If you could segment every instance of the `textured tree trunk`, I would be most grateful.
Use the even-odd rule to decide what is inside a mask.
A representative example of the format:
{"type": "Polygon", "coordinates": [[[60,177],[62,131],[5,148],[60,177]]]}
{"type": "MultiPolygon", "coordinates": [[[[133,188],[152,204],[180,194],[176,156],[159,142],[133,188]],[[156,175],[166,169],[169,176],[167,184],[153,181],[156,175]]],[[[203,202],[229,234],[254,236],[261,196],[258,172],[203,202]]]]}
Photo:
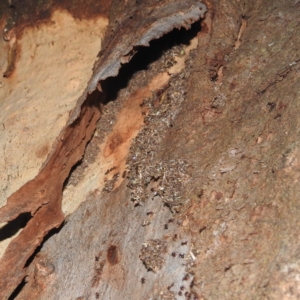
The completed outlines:
{"type": "MultiPolygon", "coordinates": [[[[62,122],[56,121],[59,110],[40,115],[36,133],[45,121],[45,130],[51,128],[48,119],[56,125],[56,131],[46,140],[47,148],[40,156],[34,172],[26,175],[26,179],[16,176],[17,184],[12,189],[13,175],[4,186],[7,199],[0,210],[1,220],[10,222],[0,230],[3,252],[0,267],[1,298],[22,299],[294,299],[300,298],[299,277],[299,179],[300,151],[298,110],[300,103],[299,84],[300,40],[298,36],[300,13],[297,1],[157,1],[128,1],[102,2],[98,15],[72,15],[77,24],[86,24],[77,32],[83,32],[92,26],[103,26],[97,37],[99,43],[108,22],[103,46],[98,59],[79,60],[88,47],[78,50],[70,60],[76,60],[85,79],[81,81],[65,67],[66,84],[74,83],[77,93],[69,87],[61,93],[69,104],[62,122]],[[12,239],[17,225],[23,229],[12,239]],[[93,74],[86,71],[94,65],[93,74]]],[[[8,100],[3,100],[3,136],[16,142],[20,129],[12,119],[15,114],[8,115],[8,100]]],[[[23,46],[18,48],[18,59],[2,81],[12,91],[19,88],[17,80],[20,72],[23,46]]],[[[3,173],[9,174],[13,159],[4,151],[3,173]]],[[[45,22],[39,30],[53,29],[53,22],[45,22]]],[[[14,44],[7,41],[2,43],[9,54],[14,44]]],[[[56,26],[63,32],[71,27],[61,25],[56,16],[56,26]]],[[[17,41],[20,46],[26,37],[26,28],[17,41]]],[[[34,90],[43,95],[41,87],[34,86],[34,90]]],[[[26,149],[19,147],[20,157],[26,149]]],[[[10,28],[8,39],[14,34],[10,28]]],[[[29,156],[27,164],[35,159],[29,156]]],[[[33,72],[27,79],[35,78],[33,72]]],[[[58,10],[53,3],[53,11],[58,10]]]]}

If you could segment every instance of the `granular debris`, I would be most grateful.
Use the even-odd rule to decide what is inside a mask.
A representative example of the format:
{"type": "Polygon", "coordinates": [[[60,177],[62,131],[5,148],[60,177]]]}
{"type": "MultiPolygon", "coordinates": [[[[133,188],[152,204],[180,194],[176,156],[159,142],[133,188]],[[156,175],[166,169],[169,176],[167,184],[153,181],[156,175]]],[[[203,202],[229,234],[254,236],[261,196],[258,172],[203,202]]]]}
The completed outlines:
{"type": "Polygon", "coordinates": [[[165,242],[162,241],[157,239],[152,239],[145,243],[143,243],[142,249],[141,249],[139,257],[141,259],[145,266],[148,271],[152,271],[156,273],[157,272],[162,268],[164,261],[163,255],[165,254],[166,250],[166,246],[165,242]]]}
{"type": "Polygon", "coordinates": [[[187,76],[186,71],[183,72],[173,77],[170,81],[169,87],[163,91],[153,93],[151,97],[145,100],[143,104],[149,112],[145,119],[145,125],[131,147],[129,156],[127,162],[129,171],[126,177],[129,179],[128,186],[131,190],[131,199],[135,205],[141,205],[149,198],[159,196],[162,200],[173,212],[185,202],[181,197],[180,192],[183,186],[188,182],[189,178],[187,172],[188,164],[183,160],[170,160],[159,158],[156,155],[159,151],[161,143],[168,128],[173,126],[175,118],[178,113],[185,98],[185,79],[187,76]]]}

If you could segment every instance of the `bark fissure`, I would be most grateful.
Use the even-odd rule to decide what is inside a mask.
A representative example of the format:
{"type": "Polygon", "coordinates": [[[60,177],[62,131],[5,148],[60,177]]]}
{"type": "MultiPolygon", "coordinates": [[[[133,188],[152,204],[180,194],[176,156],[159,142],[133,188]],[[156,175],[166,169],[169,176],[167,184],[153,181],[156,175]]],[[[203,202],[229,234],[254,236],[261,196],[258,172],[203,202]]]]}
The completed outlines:
{"type": "Polygon", "coordinates": [[[112,76],[117,76],[122,64],[128,63],[137,48],[141,46],[149,46],[150,41],[161,37],[175,28],[188,28],[196,21],[204,17],[206,10],[205,5],[196,1],[190,0],[183,3],[176,1],[171,3],[167,1],[156,10],[144,4],[145,10],[138,11],[135,16],[125,21],[126,29],[117,32],[111,40],[108,35],[106,48],[102,56],[95,66],[93,75],[86,90],[78,101],[76,107],[71,114],[67,125],[58,138],[52,152],[36,177],[24,185],[7,199],[7,204],[0,209],[0,219],[4,222],[8,222],[17,218],[20,214],[31,213],[32,217],[18,236],[11,241],[0,261],[1,266],[0,273],[0,299],[7,299],[26,276],[26,263],[47,234],[54,228],[58,228],[64,222],[64,216],[61,209],[62,194],[64,183],[70,174],[71,169],[81,160],[87,144],[92,137],[98,121],[101,115],[100,104],[105,102],[105,95],[97,89],[97,85],[112,76]],[[139,28],[137,33],[133,28],[139,28]],[[153,15],[147,15],[150,11],[153,15]]]}

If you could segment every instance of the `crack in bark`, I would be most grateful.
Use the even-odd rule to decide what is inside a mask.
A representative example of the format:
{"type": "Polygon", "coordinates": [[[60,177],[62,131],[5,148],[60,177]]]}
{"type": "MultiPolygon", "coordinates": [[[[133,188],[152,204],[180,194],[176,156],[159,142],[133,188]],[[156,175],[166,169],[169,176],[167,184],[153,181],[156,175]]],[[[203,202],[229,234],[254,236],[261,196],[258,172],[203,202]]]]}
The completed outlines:
{"type": "Polygon", "coordinates": [[[63,185],[73,166],[81,159],[87,144],[92,137],[98,120],[101,114],[99,104],[104,101],[105,95],[97,90],[97,84],[107,78],[117,75],[122,64],[127,63],[140,46],[149,46],[149,41],[159,38],[174,29],[182,27],[189,28],[192,23],[204,17],[207,7],[195,0],[183,1],[166,1],[154,9],[150,0],[142,4],[144,7],[122,23],[119,29],[113,37],[107,37],[106,49],[94,68],[94,73],[85,91],[78,101],[75,108],[71,114],[67,125],[58,138],[53,150],[37,176],[32,180],[28,182],[8,198],[6,205],[0,209],[0,219],[4,222],[11,221],[23,213],[30,212],[32,217],[19,235],[11,241],[0,261],[0,299],[7,299],[24,278],[26,274],[26,263],[51,229],[59,227],[65,219],[61,210],[61,206],[63,185]]]}
{"type": "Polygon", "coordinates": [[[267,80],[267,83],[266,83],[264,88],[257,92],[258,95],[261,95],[265,93],[269,88],[278,83],[288,76],[288,74],[292,72],[293,71],[297,71],[300,69],[294,67],[300,60],[295,60],[287,67],[283,70],[274,75],[270,80],[267,80]]]}

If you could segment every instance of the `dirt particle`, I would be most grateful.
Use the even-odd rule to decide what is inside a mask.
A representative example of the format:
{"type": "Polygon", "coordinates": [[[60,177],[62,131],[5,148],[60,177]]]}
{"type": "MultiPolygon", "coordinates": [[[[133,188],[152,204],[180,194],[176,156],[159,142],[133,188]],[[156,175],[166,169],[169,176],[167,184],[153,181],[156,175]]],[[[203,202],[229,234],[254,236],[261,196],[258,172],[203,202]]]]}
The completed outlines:
{"type": "Polygon", "coordinates": [[[118,263],[118,255],[117,246],[113,245],[112,245],[108,248],[107,253],[107,259],[110,264],[110,265],[114,265],[118,263]]]}
{"type": "Polygon", "coordinates": [[[270,113],[276,106],[276,103],[272,102],[268,102],[267,105],[270,113]]]}
{"type": "Polygon", "coordinates": [[[217,200],[221,200],[223,198],[223,194],[221,192],[217,192],[215,195],[215,199],[217,200]]]}
{"type": "MultiPolygon", "coordinates": [[[[98,261],[96,256],[95,261],[94,274],[92,280],[91,286],[93,287],[98,286],[101,278],[102,273],[105,263],[105,261],[99,261],[99,260],[98,258],[98,261]]],[[[99,255],[98,257],[99,258],[99,255]]]]}

